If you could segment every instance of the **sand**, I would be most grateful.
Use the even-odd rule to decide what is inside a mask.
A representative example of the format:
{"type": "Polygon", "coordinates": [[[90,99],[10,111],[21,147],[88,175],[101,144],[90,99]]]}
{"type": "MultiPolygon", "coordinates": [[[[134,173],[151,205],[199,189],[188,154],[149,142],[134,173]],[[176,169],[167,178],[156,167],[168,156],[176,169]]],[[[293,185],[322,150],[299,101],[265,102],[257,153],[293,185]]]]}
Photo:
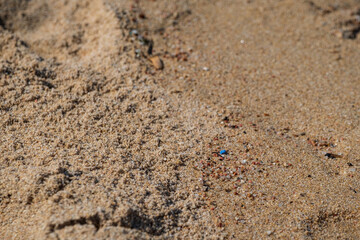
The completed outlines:
{"type": "Polygon", "coordinates": [[[293,0],[271,1],[249,0],[185,0],[177,1],[155,0],[59,0],[0,0],[0,239],[360,239],[360,2],[356,0],[293,0]]]}

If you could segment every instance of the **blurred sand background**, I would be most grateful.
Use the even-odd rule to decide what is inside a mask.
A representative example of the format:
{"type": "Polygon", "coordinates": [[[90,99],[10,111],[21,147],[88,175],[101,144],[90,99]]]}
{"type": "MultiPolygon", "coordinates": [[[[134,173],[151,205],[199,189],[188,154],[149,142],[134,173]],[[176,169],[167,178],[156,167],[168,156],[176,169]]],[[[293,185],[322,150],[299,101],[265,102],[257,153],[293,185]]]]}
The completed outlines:
{"type": "Polygon", "coordinates": [[[0,0],[0,239],[360,239],[360,0],[183,0],[179,1],[153,0],[0,0]],[[219,150],[226,150],[228,154],[220,155],[219,150]]]}

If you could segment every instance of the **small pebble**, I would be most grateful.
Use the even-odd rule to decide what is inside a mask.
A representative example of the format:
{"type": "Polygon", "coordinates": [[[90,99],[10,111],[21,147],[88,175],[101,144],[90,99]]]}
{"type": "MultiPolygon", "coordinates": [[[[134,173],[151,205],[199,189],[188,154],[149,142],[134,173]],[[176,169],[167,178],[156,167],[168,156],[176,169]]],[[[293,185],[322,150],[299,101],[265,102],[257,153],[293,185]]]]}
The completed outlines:
{"type": "Polygon", "coordinates": [[[209,71],[209,68],[208,67],[204,67],[203,70],[205,71],[209,71]]]}
{"type": "Polygon", "coordinates": [[[131,30],[130,33],[132,35],[138,35],[138,31],[134,29],[135,30],[131,30]]]}
{"type": "Polygon", "coordinates": [[[164,66],[162,60],[161,61],[160,57],[156,56],[155,57],[151,57],[150,60],[155,68],[158,70],[164,69],[163,68],[164,66]]]}

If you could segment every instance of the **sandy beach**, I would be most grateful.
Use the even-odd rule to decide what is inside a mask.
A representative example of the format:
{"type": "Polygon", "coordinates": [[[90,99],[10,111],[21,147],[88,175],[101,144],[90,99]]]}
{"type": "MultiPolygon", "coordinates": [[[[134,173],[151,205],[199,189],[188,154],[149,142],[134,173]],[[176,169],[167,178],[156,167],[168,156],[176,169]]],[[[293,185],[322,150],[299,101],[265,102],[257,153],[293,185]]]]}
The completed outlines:
{"type": "Polygon", "coordinates": [[[360,239],[360,0],[354,0],[145,0],[0,0],[0,239],[360,239]]]}

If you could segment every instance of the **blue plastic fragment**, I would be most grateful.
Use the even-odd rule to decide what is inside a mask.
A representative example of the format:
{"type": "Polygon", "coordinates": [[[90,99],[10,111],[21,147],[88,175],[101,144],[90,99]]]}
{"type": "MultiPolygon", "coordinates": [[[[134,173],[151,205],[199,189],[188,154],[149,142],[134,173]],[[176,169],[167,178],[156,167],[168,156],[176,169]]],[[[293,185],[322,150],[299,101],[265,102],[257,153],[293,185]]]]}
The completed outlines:
{"type": "Polygon", "coordinates": [[[222,150],[221,149],[220,154],[226,154],[228,152],[226,150],[222,150]]]}

